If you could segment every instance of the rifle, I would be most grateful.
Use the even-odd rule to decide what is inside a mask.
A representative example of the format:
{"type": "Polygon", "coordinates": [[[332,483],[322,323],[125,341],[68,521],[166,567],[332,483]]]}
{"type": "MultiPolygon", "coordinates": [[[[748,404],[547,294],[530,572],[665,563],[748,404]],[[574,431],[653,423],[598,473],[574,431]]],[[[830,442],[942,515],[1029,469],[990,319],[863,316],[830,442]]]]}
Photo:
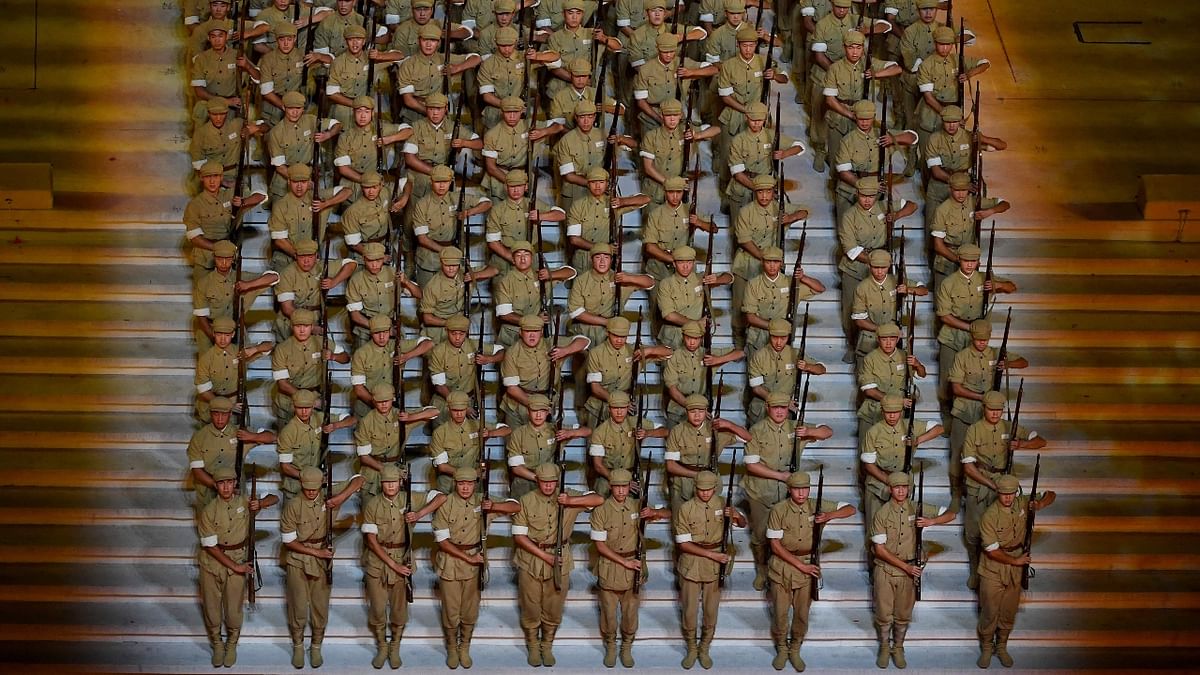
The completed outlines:
{"type": "MultiPolygon", "coordinates": [[[[914,518],[915,538],[915,547],[914,551],[915,559],[910,563],[915,565],[919,568],[925,568],[925,563],[923,549],[923,528],[917,525],[914,518]]],[[[922,464],[919,470],[919,474],[917,486],[917,502],[916,519],[922,517],[924,502],[923,496],[924,480],[924,466],[922,464]]],[[[921,576],[916,576],[914,580],[915,599],[919,601],[921,598],[922,580],[921,576]]]]}
{"type": "MultiPolygon", "coordinates": [[[[983,206],[981,203],[986,196],[986,184],[983,171],[983,157],[979,126],[980,87],[976,87],[974,97],[972,138],[971,143],[972,163],[969,173],[971,183],[973,188],[977,188],[977,207],[983,206]]],[[[981,221],[977,220],[974,222],[975,242],[981,242],[981,221]]]]}
{"type": "MultiPolygon", "coordinates": [[[[369,58],[369,52],[375,45],[376,34],[378,29],[378,13],[383,10],[383,7],[372,2],[369,13],[370,18],[368,26],[368,19],[364,15],[364,26],[367,30],[367,36],[364,49],[368,54],[364,54],[368,57],[367,76],[367,95],[375,86],[375,62],[369,58]]],[[[377,103],[376,110],[376,115],[377,121],[382,113],[382,109],[377,103]]]]}
{"type": "Polygon", "coordinates": [[[609,202],[608,206],[610,233],[610,238],[613,243],[612,270],[614,277],[614,294],[612,310],[612,317],[621,314],[621,289],[615,278],[616,274],[620,273],[622,268],[623,230],[623,215],[618,214],[618,210],[612,206],[611,201],[617,197],[616,184],[617,180],[616,171],[616,159],[615,154],[608,186],[609,194],[609,202]]]}
{"type": "MultiPolygon", "coordinates": [[[[793,392],[793,399],[798,401],[798,410],[796,415],[795,426],[802,426],[807,405],[810,379],[811,381],[811,376],[798,377],[793,392]],[[801,380],[803,380],[803,386],[801,390],[801,380]]],[[[788,473],[794,473],[798,470],[801,451],[800,438],[793,433],[793,442],[792,451],[788,467],[788,473]]]]}
{"type": "MultiPolygon", "coordinates": [[[[569,545],[569,536],[565,532],[565,507],[560,503],[557,508],[557,536],[555,548],[555,560],[553,572],[554,576],[554,585],[556,590],[562,590],[563,551],[565,546],[569,545]]],[[[565,486],[565,449],[562,442],[556,439],[555,444],[555,460],[559,470],[559,479],[558,483],[559,495],[564,495],[566,491],[565,486]]],[[[563,425],[563,411],[565,396],[559,396],[556,413],[558,427],[561,431],[563,425]]]]}
{"type": "MultiPolygon", "coordinates": [[[[639,595],[645,571],[646,536],[645,538],[646,519],[639,517],[637,544],[635,550],[635,558],[642,563],[642,568],[635,573],[632,590],[635,595],[639,595]]],[[[647,457],[645,461],[645,472],[641,488],[639,513],[649,506],[649,486],[651,477],[652,465],[651,458],[647,457]]],[[[638,447],[635,451],[636,455],[635,472],[638,468],[636,464],[641,462],[640,449],[640,442],[634,440],[638,447]]],[[[639,396],[638,428],[640,429],[642,407],[639,396]]],[[[640,473],[635,473],[635,476],[640,476],[640,473]]]]}
{"type": "MultiPolygon", "coordinates": [[[[958,69],[956,75],[961,75],[966,72],[965,65],[965,25],[964,20],[960,17],[959,24],[958,61],[958,69]]],[[[958,81],[956,76],[957,85],[956,104],[961,108],[965,102],[964,93],[964,82],[958,81]]]]}
{"type": "Polygon", "coordinates": [[[866,100],[871,100],[871,84],[872,80],[870,76],[872,69],[872,43],[873,31],[865,34],[864,55],[865,61],[864,66],[862,86],[862,94],[861,99],[866,100]]]}
{"type": "MultiPolygon", "coordinates": [[[[1025,550],[1027,554],[1032,554],[1032,540],[1034,529],[1036,512],[1032,509],[1027,507],[1027,518],[1025,536],[1025,550]]],[[[1037,489],[1040,473],[1040,452],[1036,458],[1032,487],[1029,498],[1031,501],[1035,499],[1037,494],[1037,489]]],[[[1035,571],[1030,564],[1025,564],[1022,569],[1021,584],[1022,589],[1028,590],[1030,579],[1035,576],[1035,571]]]]}
{"type": "Polygon", "coordinates": [[[1007,351],[1011,325],[1012,309],[1010,306],[1007,312],[1003,336],[996,360],[996,366],[994,370],[991,389],[999,391],[1002,385],[1004,372],[999,365],[1007,359],[1007,351]]]}
{"type": "MultiPolygon", "coordinates": [[[[596,106],[597,116],[595,124],[595,128],[603,128],[603,118],[604,88],[608,65],[608,59],[606,55],[600,59],[600,70],[598,79],[595,88],[594,105],[596,106]]],[[[593,54],[592,62],[595,63],[595,55],[593,54]]],[[[601,7],[606,6],[601,3],[601,7]]],[[[614,109],[614,116],[616,111],[614,109]]]]}
{"type": "MultiPolygon", "coordinates": [[[[615,157],[615,152],[617,143],[608,143],[607,139],[617,134],[617,124],[620,116],[615,108],[608,132],[605,138],[606,146],[602,164],[603,167],[609,168],[611,181],[614,187],[617,179],[615,157]]],[[[619,89],[620,68],[614,69],[614,87],[619,89]]]]}
{"type": "MultiPolygon", "coordinates": [[[[549,374],[546,387],[545,396],[553,403],[556,392],[555,381],[556,377],[561,377],[561,365],[549,374]]],[[[554,317],[554,323],[551,342],[548,351],[556,347],[561,338],[562,320],[560,309],[554,317]]]]}
{"type": "Polygon", "coordinates": [[[1023,377],[1019,382],[1017,397],[1013,409],[1012,419],[1009,425],[1008,443],[1005,449],[1006,453],[1006,459],[1005,466],[1002,473],[1006,474],[1010,474],[1013,468],[1015,451],[1013,444],[1017,439],[1020,410],[1023,397],[1023,377]]]}
{"type": "MultiPolygon", "coordinates": [[[[519,7],[515,20],[517,25],[518,37],[516,48],[519,52],[524,53],[527,48],[524,31],[525,27],[524,19],[525,13],[525,0],[520,0],[519,7]]],[[[531,29],[530,41],[532,41],[532,31],[531,29]]]]}
{"type": "MultiPolygon", "coordinates": [[[[777,33],[777,29],[780,22],[779,20],[774,20],[768,41],[766,45],[766,57],[763,72],[773,69],[774,64],[773,55],[773,48],[777,33]]],[[[764,79],[760,96],[760,101],[766,105],[769,99],[772,80],[764,79]]],[[[761,6],[759,12],[759,18],[763,14],[761,6]]],[[[778,116],[775,124],[780,125],[778,116]]]]}
{"type": "Polygon", "coordinates": [[[450,79],[449,70],[451,58],[450,40],[451,23],[450,19],[451,15],[450,8],[451,4],[451,0],[446,0],[443,19],[445,22],[445,26],[443,30],[444,52],[443,64],[441,71],[442,80],[441,85],[442,95],[450,96],[450,79]]]}
{"type": "MultiPolygon", "coordinates": [[[[718,576],[718,587],[723,589],[729,569],[732,565],[734,557],[734,551],[731,546],[732,520],[729,516],[724,516],[723,528],[721,542],[721,551],[729,554],[729,561],[720,566],[718,576]]],[[[737,449],[735,448],[731,457],[729,475],[725,500],[725,507],[732,507],[734,480],[736,469],[736,461],[737,449]]],[[[717,435],[714,430],[713,437],[717,435]]]]}
{"type": "MultiPolygon", "coordinates": [[[[319,187],[321,179],[321,147],[314,137],[311,170],[313,183],[311,199],[315,201],[318,197],[319,187]]],[[[325,114],[327,101],[324,92],[326,77],[325,73],[318,73],[315,78],[316,84],[317,129],[320,130],[321,121],[325,114]]],[[[318,211],[313,211],[311,217],[311,238],[315,241],[321,241],[321,236],[318,211]]]]}
{"type": "MultiPolygon", "coordinates": [[[[642,326],[643,312],[639,308],[635,342],[633,347],[635,354],[641,349],[642,343],[642,326]]],[[[641,361],[636,359],[632,362],[630,386],[632,388],[636,386],[638,382],[641,361]]],[[[640,418],[641,411],[639,406],[638,413],[640,418]]],[[[634,427],[636,429],[641,427],[634,427]]]]}
{"type": "Polygon", "coordinates": [[[463,115],[463,111],[464,97],[460,97],[458,103],[451,135],[451,143],[448,149],[447,160],[446,165],[452,167],[456,166],[460,149],[454,148],[452,144],[453,140],[458,138],[463,115]]]}
{"type": "MultiPolygon", "coordinates": [[[[774,158],[776,152],[780,151],[781,141],[781,133],[782,125],[780,96],[777,93],[776,98],[774,125],[774,134],[771,157],[774,158]]],[[[782,160],[777,160],[773,159],[773,176],[780,177],[782,166],[782,160]]]]}
{"type": "MultiPolygon", "coordinates": [[[[308,21],[306,26],[307,32],[303,56],[313,53],[315,36],[315,24],[313,24],[313,19],[316,3],[314,2],[309,6],[308,21]]],[[[302,67],[301,83],[301,87],[307,88],[309,64],[305,61],[302,67]]],[[[324,88],[320,82],[317,82],[316,94],[319,98],[324,88]]],[[[296,13],[298,14],[300,2],[296,3],[296,13]]]]}
{"type": "MultiPolygon", "coordinates": [[[[690,127],[695,103],[696,88],[690,88],[687,99],[686,115],[683,119],[684,131],[685,137],[683,145],[683,154],[682,169],[686,172],[690,162],[691,152],[694,141],[686,138],[686,133],[690,127]]],[[[695,191],[693,190],[685,191],[684,198],[684,202],[689,202],[690,193],[695,191]]]]}
{"type": "Polygon", "coordinates": [[[786,194],[784,168],[781,164],[779,172],[779,177],[777,215],[778,244],[781,249],[784,247],[786,241],[787,225],[784,221],[785,213],[785,204],[786,194]]]}
{"type": "MultiPolygon", "coordinates": [[[[375,131],[376,140],[384,137],[382,123],[382,93],[377,92],[375,105],[376,111],[374,115],[375,131]]],[[[382,176],[386,170],[383,145],[376,143],[376,171],[382,176]]]]}
{"type": "MultiPolygon", "coordinates": [[[[413,542],[413,524],[408,522],[406,518],[405,525],[405,539],[406,545],[404,565],[413,568],[413,558],[412,554],[413,542]]],[[[405,484],[406,506],[407,510],[412,510],[412,472],[411,467],[406,466],[405,473],[405,484]]],[[[412,580],[412,575],[406,581],[405,587],[406,597],[406,602],[411,605],[414,600],[414,594],[412,580]]],[[[403,442],[401,445],[401,455],[403,458],[403,442]]]]}
{"type": "MultiPolygon", "coordinates": [[[[715,429],[711,429],[709,459],[707,469],[716,473],[719,458],[720,450],[718,443],[719,439],[719,435],[715,429]]],[[[715,398],[715,404],[713,408],[713,420],[719,419],[721,415],[722,400],[723,394],[723,374],[720,374],[718,381],[717,392],[715,398]]]]}
{"type": "MultiPolygon", "coordinates": [[[[486,512],[481,507],[480,514],[480,528],[479,553],[483,561],[479,578],[479,591],[484,590],[490,580],[490,575],[487,552],[488,525],[486,512]]],[[[487,499],[490,480],[490,463],[485,444],[482,438],[482,409],[480,415],[481,424],[479,432],[481,440],[480,442],[481,450],[480,477],[482,488],[481,499],[487,499]]]]}
{"type": "MultiPolygon", "coordinates": [[[[896,273],[897,285],[907,285],[907,274],[905,254],[906,245],[905,228],[901,225],[899,236],[899,250],[896,265],[896,273]]],[[[902,319],[902,302],[897,301],[896,306],[895,318],[898,324],[902,319]]],[[[914,306],[913,311],[915,314],[915,296],[913,296],[914,300],[914,306]]],[[[910,352],[912,347],[910,346],[910,352]]]]}
{"type": "MultiPolygon", "coordinates": [[[[705,284],[703,291],[703,303],[701,319],[707,319],[704,323],[703,347],[706,355],[712,355],[712,340],[715,329],[715,324],[712,306],[711,288],[705,284]]],[[[708,249],[706,253],[705,274],[709,274],[712,267],[712,261],[715,244],[716,233],[710,233],[708,249]]],[[[713,374],[712,366],[705,366],[705,390],[711,394],[713,374]]]]}
{"type": "MultiPolygon", "coordinates": [[[[988,255],[985,274],[985,282],[993,282],[993,265],[995,238],[995,223],[993,219],[991,227],[988,255]]],[[[994,291],[987,290],[986,285],[983,293],[981,313],[980,318],[986,318],[990,312],[989,307],[991,297],[994,291]]]]}
{"type": "MultiPolygon", "coordinates": [[[[806,247],[807,227],[806,219],[802,224],[802,231],[795,259],[789,291],[789,304],[785,318],[791,324],[795,317],[797,307],[800,282],[799,278],[795,274],[795,270],[802,268],[802,259],[806,247]]],[[[807,328],[808,308],[806,303],[805,322],[803,330],[805,336],[807,333],[807,328]]],[[[786,240],[781,237],[781,245],[786,240]]]]}
{"type": "MultiPolygon", "coordinates": [[[[908,427],[905,443],[903,471],[908,474],[911,470],[913,457],[917,437],[914,426],[915,418],[916,404],[914,400],[905,413],[908,427]]],[[[903,393],[906,399],[911,397],[914,384],[913,379],[913,369],[907,363],[906,359],[903,393]]],[[[909,319],[909,346],[908,355],[913,353],[913,342],[915,338],[914,331],[915,299],[909,319]]]]}
{"type": "MultiPolygon", "coordinates": [[[[641,451],[641,440],[637,438],[636,432],[642,428],[644,417],[644,389],[637,381],[636,376],[634,381],[637,391],[637,405],[634,432],[634,462],[631,473],[635,478],[641,475],[642,462],[641,451]]],[[[649,488],[648,484],[644,483],[639,486],[639,495],[643,496],[648,492],[649,488]]],[[[651,460],[647,459],[647,463],[651,460]]]]}
{"type": "MultiPolygon", "coordinates": [[[[252,570],[247,584],[248,602],[252,607],[256,602],[256,593],[261,587],[261,576],[257,558],[255,536],[255,529],[256,513],[247,507],[249,523],[247,533],[247,564],[252,570]]],[[[258,500],[256,466],[252,464],[248,468],[251,482],[250,501],[258,500]]]]}
{"type": "MultiPolygon", "coordinates": [[[[320,450],[324,465],[324,494],[326,501],[333,496],[332,465],[331,449],[329,447],[329,434],[322,429],[321,435],[320,450]]],[[[324,548],[333,551],[333,509],[325,509],[326,517],[326,531],[323,544],[324,548]]],[[[324,386],[324,413],[328,416],[331,395],[331,372],[326,361],[325,367],[324,386]]],[[[326,561],[325,577],[327,584],[332,584],[333,574],[333,562],[332,558],[326,561]]]]}
{"type": "MultiPolygon", "coordinates": [[[[886,167],[889,178],[891,174],[886,147],[880,144],[878,152],[878,165],[877,176],[880,183],[884,181],[885,166],[886,167]]],[[[888,106],[888,95],[886,87],[882,95],[882,114],[880,122],[880,138],[886,137],[889,133],[887,118],[888,106]]]]}
{"type": "Polygon", "coordinates": [[[953,0],[947,0],[946,21],[945,25],[948,27],[953,28],[953,0]]]}
{"type": "MultiPolygon", "coordinates": [[[[818,522],[815,518],[822,513],[821,509],[823,500],[824,484],[823,465],[819,465],[818,485],[815,504],[812,541],[812,547],[810,553],[810,565],[819,567],[820,561],[820,552],[824,523],[818,522]]],[[[820,576],[810,582],[811,600],[819,600],[820,576]]]]}
{"type": "MultiPolygon", "coordinates": [[[[244,429],[248,428],[249,408],[246,383],[247,377],[247,358],[242,354],[238,354],[237,402],[241,407],[240,428],[244,429]]],[[[235,293],[233,308],[238,350],[244,352],[248,342],[245,322],[244,299],[235,293]]],[[[245,453],[245,442],[238,438],[236,445],[235,465],[234,467],[238,491],[241,492],[242,480],[242,470],[245,453]]],[[[241,227],[237,233],[239,248],[236,260],[234,274],[235,281],[241,278],[243,257],[241,249],[241,227]]],[[[240,191],[235,188],[235,192],[240,191]]]]}

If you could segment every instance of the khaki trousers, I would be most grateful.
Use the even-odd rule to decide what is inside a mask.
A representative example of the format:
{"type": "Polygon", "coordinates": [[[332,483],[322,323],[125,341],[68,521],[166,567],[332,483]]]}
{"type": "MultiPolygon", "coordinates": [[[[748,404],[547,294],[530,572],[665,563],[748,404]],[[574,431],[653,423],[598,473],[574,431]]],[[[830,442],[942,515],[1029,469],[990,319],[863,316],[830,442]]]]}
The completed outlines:
{"type": "Polygon", "coordinates": [[[534,632],[541,628],[548,631],[555,631],[561,623],[565,601],[569,585],[569,577],[564,578],[560,590],[555,590],[553,578],[539,579],[522,569],[518,576],[518,602],[520,614],[520,625],[525,632],[534,632]]]}
{"type": "Polygon", "coordinates": [[[980,579],[979,597],[980,613],[977,628],[979,639],[983,642],[990,644],[997,630],[1006,634],[1013,629],[1021,595],[1018,575],[1007,575],[1016,577],[1011,585],[1004,583],[1001,579],[986,577],[980,579]]]}
{"type": "Polygon", "coordinates": [[[286,575],[286,596],[289,631],[294,644],[303,641],[305,629],[311,621],[313,640],[318,641],[323,638],[328,619],[328,611],[330,596],[330,587],[326,582],[324,576],[308,576],[301,567],[288,565],[286,575]]]}
{"type": "Polygon", "coordinates": [[[384,629],[389,624],[395,633],[406,625],[408,616],[407,589],[408,580],[403,578],[390,585],[385,584],[384,577],[379,577],[367,575],[365,579],[366,592],[368,603],[368,627],[374,633],[384,629]]]}
{"type": "Polygon", "coordinates": [[[440,579],[439,584],[442,602],[441,617],[442,627],[447,635],[452,635],[461,627],[472,627],[477,623],[480,603],[479,581],[477,575],[467,580],[454,580],[440,579]]]}
{"type": "Polygon", "coordinates": [[[201,568],[200,579],[200,589],[204,624],[210,639],[219,639],[223,622],[227,630],[232,631],[240,630],[243,623],[243,606],[242,601],[245,594],[246,577],[239,575],[222,573],[218,574],[201,568]]]}
{"type": "Polygon", "coordinates": [[[603,638],[610,639],[615,637],[619,626],[620,632],[624,635],[632,635],[636,633],[638,628],[638,613],[640,602],[639,596],[633,592],[632,588],[621,591],[609,590],[599,586],[598,591],[600,610],[600,631],[603,638]],[[620,619],[618,624],[617,614],[618,606],[620,610],[620,619]]]}
{"type": "Polygon", "coordinates": [[[885,628],[894,623],[897,628],[904,628],[910,623],[915,602],[915,584],[912,578],[907,575],[893,575],[884,570],[886,563],[875,564],[873,575],[874,607],[874,623],[877,628],[881,627],[885,628]]]}
{"type": "Polygon", "coordinates": [[[800,645],[807,634],[811,597],[811,577],[805,577],[810,581],[797,588],[790,588],[783,584],[772,582],[769,587],[772,620],[771,627],[771,635],[776,644],[784,643],[790,634],[793,645],[800,645]],[[792,614],[789,627],[789,609],[792,614]]]}
{"type": "Polygon", "coordinates": [[[685,638],[694,638],[696,634],[697,615],[702,606],[701,628],[702,634],[710,636],[714,633],[718,618],[720,595],[720,589],[716,580],[705,582],[699,582],[680,577],[679,582],[681,590],[682,612],[681,626],[685,638]]]}

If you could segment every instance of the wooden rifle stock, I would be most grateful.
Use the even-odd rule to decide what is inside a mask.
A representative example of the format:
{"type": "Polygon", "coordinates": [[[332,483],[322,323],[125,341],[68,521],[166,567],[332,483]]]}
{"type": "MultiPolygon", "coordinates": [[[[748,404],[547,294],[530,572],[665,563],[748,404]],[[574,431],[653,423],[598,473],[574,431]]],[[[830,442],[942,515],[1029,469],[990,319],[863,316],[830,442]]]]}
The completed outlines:
{"type": "MultiPolygon", "coordinates": [[[[250,568],[250,577],[247,581],[247,596],[248,602],[251,606],[255,605],[257,592],[261,586],[261,577],[258,567],[255,538],[256,520],[256,512],[247,507],[248,517],[247,540],[247,564],[250,568]]],[[[251,486],[250,493],[250,501],[257,501],[257,479],[255,465],[249,464],[247,470],[250,475],[251,486]]]]}
{"type": "MultiPolygon", "coordinates": [[[[789,304],[785,318],[790,323],[794,322],[798,301],[800,281],[794,272],[798,269],[802,269],[802,261],[806,246],[807,230],[807,220],[802,222],[802,231],[794,263],[793,268],[789,291],[789,304]]],[[[808,310],[806,305],[804,333],[807,334],[807,324],[808,310]]],[[[785,238],[781,238],[781,246],[786,240],[785,238]]]]}
{"type": "MultiPolygon", "coordinates": [[[[724,588],[726,579],[734,560],[734,551],[731,545],[732,525],[732,518],[723,515],[724,520],[720,550],[729,555],[729,560],[724,564],[720,565],[718,575],[718,588],[724,588]]],[[[731,456],[729,474],[724,506],[732,509],[734,481],[736,472],[737,450],[735,447],[731,456]]],[[[714,438],[718,435],[714,429],[713,434],[714,438]]]]}
{"type": "MultiPolygon", "coordinates": [[[[709,460],[707,466],[708,470],[716,472],[718,464],[720,451],[719,440],[719,434],[714,426],[711,430],[709,454],[709,460]]],[[[721,417],[723,390],[723,373],[718,378],[717,392],[715,396],[715,404],[713,408],[713,423],[721,417]]]]}
{"type": "Polygon", "coordinates": [[[993,370],[992,386],[992,390],[1000,390],[1003,383],[1004,371],[1000,365],[1007,359],[1007,352],[1010,333],[1012,314],[1012,308],[1009,307],[1007,313],[1002,340],[997,355],[996,364],[993,370]]]}
{"type": "MultiPolygon", "coordinates": [[[[820,552],[824,523],[817,522],[815,517],[822,513],[822,508],[824,485],[823,465],[819,466],[818,486],[816,495],[812,541],[812,547],[810,553],[810,564],[819,567],[820,563],[820,552]]],[[[810,581],[811,601],[819,600],[820,576],[810,581]]]]}
{"type": "MultiPolygon", "coordinates": [[[[965,25],[964,20],[960,17],[959,24],[958,57],[958,70],[956,74],[956,81],[958,75],[962,75],[966,72],[965,65],[965,25]]],[[[965,102],[964,89],[965,85],[961,80],[957,80],[956,104],[961,108],[965,102]]]]}
{"type": "MultiPolygon", "coordinates": [[[[915,538],[914,560],[910,563],[915,565],[919,568],[924,568],[925,564],[923,548],[923,528],[916,524],[916,520],[914,518],[915,538]]],[[[919,475],[917,485],[917,501],[916,518],[921,518],[923,514],[924,500],[924,468],[923,463],[919,470],[919,475]]],[[[914,581],[915,600],[921,600],[922,576],[915,576],[914,581]]]]}
{"type": "Polygon", "coordinates": [[[1019,382],[1018,391],[1011,420],[1009,424],[1009,431],[1006,448],[1005,447],[1006,457],[1005,466],[1002,473],[1011,475],[1014,464],[1015,449],[1012,445],[1018,441],[1018,429],[1021,405],[1023,398],[1023,377],[1019,382]]]}
{"type": "MultiPolygon", "coordinates": [[[[1027,516],[1024,545],[1027,554],[1032,554],[1032,541],[1034,530],[1036,512],[1031,508],[1027,508],[1027,516]]],[[[1040,453],[1036,459],[1032,486],[1029,498],[1031,502],[1036,498],[1038,485],[1040,474],[1040,453]]],[[[1035,576],[1035,571],[1030,564],[1025,564],[1022,569],[1021,584],[1022,589],[1028,590],[1030,579],[1035,576]]]]}

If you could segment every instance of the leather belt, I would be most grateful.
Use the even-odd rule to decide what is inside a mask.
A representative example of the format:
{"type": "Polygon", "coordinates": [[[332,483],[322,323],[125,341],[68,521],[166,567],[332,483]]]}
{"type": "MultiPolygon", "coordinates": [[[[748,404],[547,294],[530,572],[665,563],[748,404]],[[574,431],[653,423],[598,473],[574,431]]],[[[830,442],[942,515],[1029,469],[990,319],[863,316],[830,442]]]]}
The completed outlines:
{"type": "Polygon", "coordinates": [[[1001,547],[1005,552],[1022,551],[1026,548],[1023,544],[1011,547],[1001,547]]]}
{"type": "Polygon", "coordinates": [[[806,556],[812,554],[811,550],[804,551],[796,550],[790,550],[784,549],[790,554],[796,556],[806,556]]]}
{"type": "Polygon", "coordinates": [[[250,540],[249,536],[236,544],[218,544],[217,548],[222,551],[239,550],[246,548],[250,540]]]}
{"type": "Polygon", "coordinates": [[[382,547],[386,549],[396,549],[401,548],[407,546],[407,542],[388,543],[384,542],[378,542],[382,547]]]}
{"type": "Polygon", "coordinates": [[[384,464],[393,463],[397,462],[403,457],[403,453],[399,453],[393,456],[386,456],[377,458],[377,461],[384,464]]]}
{"type": "Polygon", "coordinates": [[[614,551],[614,554],[620,557],[628,559],[633,559],[637,557],[637,553],[636,548],[635,550],[618,552],[619,551],[614,551]]]}
{"type": "Polygon", "coordinates": [[[300,540],[299,544],[300,543],[305,544],[316,544],[323,545],[327,539],[324,537],[318,537],[304,540],[300,540]]]}
{"type": "Polygon", "coordinates": [[[709,550],[716,550],[722,547],[722,542],[718,541],[716,542],[707,543],[699,542],[690,542],[696,545],[709,550]]]}
{"type": "Polygon", "coordinates": [[[689,470],[696,471],[705,471],[710,469],[707,465],[690,464],[679,462],[681,466],[689,470]]]}
{"type": "Polygon", "coordinates": [[[553,549],[557,547],[557,542],[543,543],[537,542],[533,542],[537,547],[542,550],[549,550],[553,549]]]}

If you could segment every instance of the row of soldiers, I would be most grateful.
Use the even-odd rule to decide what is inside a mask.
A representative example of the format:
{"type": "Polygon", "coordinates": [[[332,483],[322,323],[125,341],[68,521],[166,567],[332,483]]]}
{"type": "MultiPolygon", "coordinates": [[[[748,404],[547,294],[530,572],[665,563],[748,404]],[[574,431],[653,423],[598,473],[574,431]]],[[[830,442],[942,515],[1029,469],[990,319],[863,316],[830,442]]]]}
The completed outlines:
{"type": "MultiPolygon", "coordinates": [[[[639,18],[577,0],[526,6],[495,0],[489,13],[448,5],[439,24],[429,0],[413,0],[408,17],[391,3],[300,7],[281,0],[257,13],[216,0],[192,35],[205,36],[191,64],[196,127],[191,150],[201,189],[184,214],[196,277],[197,415],[206,423],[188,448],[202,518],[232,504],[215,478],[229,464],[239,486],[246,443],[276,443],[287,516],[289,625],[300,668],[306,624],[313,626],[309,663],[319,665],[329,587],[318,561],[332,559],[332,521],[300,522],[300,510],[328,513],[361,488],[365,514],[380,498],[415,522],[408,500],[388,494],[390,467],[407,464],[405,433],[433,421],[428,450],[435,471],[423,516],[486,464],[485,440],[505,437],[510,477],[510,514],[597,507],[641,460],[641,440],[663,436],[688,650],[683,665],[709,661],[721,575],[730,556],[712,528],[729,520],[750,525],[757,591],[771,584],[776,669],[799,660],[819,548],[810,534],[770,525],[777,507],[814,511],[796,464],[805,444],[831,437],[830,427],[803,422],[808,380],[827,371],[804,353],[808,320],[798,303],[826,289],[803,270],[804,227],[791,274],[784,274],[785,244],[807,210],[787,211],[783,161],[806,151],[769,115],[769,84],[788,80],[771,62],[779,33],[784,54],[808,57],[809,135],[818,171],[829,165],[838,233],[842,313],[863,400],[859,410],[868,548],[889,583],[874,583],[881,667],[904,664],[903,643],[921,567],[912,522],[887,536],[887,507],[906,508],[914,448],[942,434],[941,426],[915,422],[915,379],[926,373],[911,349],[916,305],[899,299],[926,293],[907,277],[901,219],[916,212],[916,203],[893,204],[891,149],[924,162],[925,214],[934,261],[942,404],[951,418],[951,506],[914,523],[917,529],[950,521],[961,503],[962,472],[967,473],[967,542],[974,588],[981,574],[981,665],[1005,650],[1028,552],[1023,528],[988,529],[986,513],[997,502],[1016,524],[1030,502],[1004,498],[1013,449],[1040,447],[1044,440],[1001,419],[1006,402],[992,380],[1024,360],[990,346],[989,298],[1016,285],[979,271],[979,223],[1009,206],[984,194],[981,151],[1005,146],[990,136],[964,130],[962,84],[986,70],[986,60],[953,59],[966,34],[933,22],[939,4],[918,0],[908,23],[876,2],[856,13],[848,0],[797,3],[800,31],[751,27],[740,0],[722,3],[723,14],[649,0],[639,18]],[[727,273],[712,267],[719,220],[697,215],[700,145],[706,139],[735,251],[727,273]],[[277,432],[250,432],[246,420],[246,362],[270,352],[277,432]],[[240,270],[244,212],[269,204],[270,269],[253,278],[240,270]],[[718,457],[736,438],[747,444],[742,488],[749,502],[748,519],[714,495],[718,457]],[[747,426],[722,418],[712,371],[748,356],[747,426]],[[561,491],[562,444],[589,436],[586,469],[595,492],[524,504],[561,491]],[[248,346],[244,318],[249,302],[268,287],[274,289],[276,340],[248,346]],[[328,434],[353,426],[358,474],[341,490],[333,490],[328,434]],[[662,359],[666,429],[647,423],[638,367],[662,359]],[[713,286],[732,285],[733,350],[713,350],[713,286]],[[624,304],[637,290],[649,292],[654,345],[631,344],[624,304]],[[335,421],[331,414],[330,362],[350,363],[353,413],[335,421]],[[422,358],[424,409],[404,410],[402,367],[422,358]],[[495,312],[493,346],[471,337],[472,289],[495,312]],[[642,209],[642,266],[624,258],[625,213],[642,209]],[[328,291],[342,288],[353,354],[334,339],[328,291]],[[496,364],[502,423],[485,424],[483,369],[496,364]],[[641,193],[617,195],[621,148],[635,150],[641,193]],[[576,382],[581,428],[563,428],[563,361],[576,382]],[[469,220],[484,213],[485,262],[472,269],[469,220]],[[245,197],[255,138],[269,177],[263,189],[245,197]],[[404,294],[416,299],[420,336],[404,337],[404,294]],[[903,71],[921,95],[888,110],[908,90],[887,80],[903,71]],[[695,229],[710,234],[702,275],[691,239],[695,229]],[[466,206],[469,167],[480,164],[479,197],[466,206]],[[554,309],[554,285],[570,282],[564,317],[554,309]],[[907,304],[909,350],[897,349],[907,304]],[[545,175],[553,201],[539,202],[537,184],[545,175]],[[547,223],[563,224],[562,236],[541,237],[547,223]],[[921,131],[886,129],[914,120],[921,131]],[[400,64],[376,78],[374,64],[400,64]],[[551,270],[547,256],[572,263],[551,270]]],[[[519,549],[547,565],[518,565],[529,664],[550,662],[570,559],[546,551],[575,519],[541,518],[542,531],[513,532],[519,549]]],[[[377,548],[364,521],[366,574],[388,592],[368,592],[379,666],[399,663],[398,644],[406,614],[395,604],[412,571],[408,532],[388,531],[377,548]]],[[[215,664],[236,660],[235,618],[221,641],[221,598],[240,596],[240,587],[209,585],[205,605],[215,664]]],[[[200,556],[210,585],[243,574],[244,561],[215,551],[250,551],[233,526],[200,556]]],[[[443,608],[449,664],[463,664],[475,616],[443,608]]],[[[469,551],[480,527],[438,540],[439,556],[470,562],[480,580],[486,559],[469,551]]],[[[615,660],[616,604],[637,616],[622,599],[602,606],[607,665],[615,660]]],[[[854,507],[816,499],[821,518],[848,517],[854,507]]],[[[642,562],[601,554],[629,569],[642,562]]]]}

